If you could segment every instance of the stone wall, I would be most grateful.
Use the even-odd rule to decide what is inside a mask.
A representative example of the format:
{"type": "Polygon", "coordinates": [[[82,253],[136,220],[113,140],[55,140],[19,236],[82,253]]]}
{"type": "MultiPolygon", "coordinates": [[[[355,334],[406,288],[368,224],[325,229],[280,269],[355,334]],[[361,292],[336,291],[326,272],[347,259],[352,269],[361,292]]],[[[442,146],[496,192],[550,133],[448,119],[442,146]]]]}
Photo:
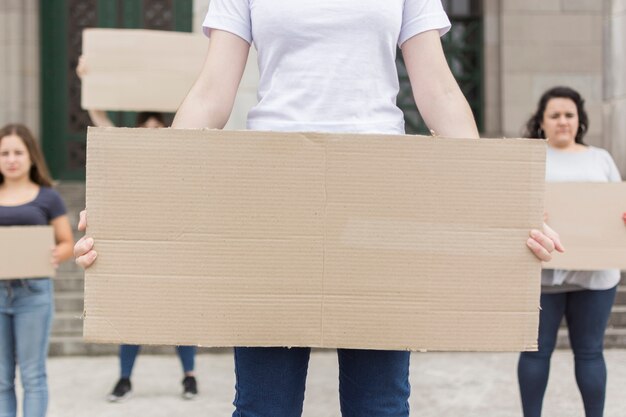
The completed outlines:
{"type": "Polygon", "coordinates": [[[626,180],[626,0],[605,0],[605,69],[604,92],[605,101],[604,110],[604,120],[607,149],[610,151],[622,173],[622,177],[626,180]]]}
{"type": "Polygon", "coordinates": [[[39,119],[40,109],[39,86],[40,75],[39,52],[39,33],[38,16],[39,4],[37,0],[0,0],[0,125],[12,122],[22,122],[31,128],[37,137],[39,136],[39,119]]]}
{"type": "Polygon", "coordinates": [[[590,130],[587,136],[588,143],[606,147],[603,125],[603,92],[602,84],[604,72],[603,63],[603,3],[597,0],[502,0],[500,19],[500,69],[501,83],[502,129],[504,136],[519,136],[524,124],[535,108],[540,95],[547,89],[556,85],[567,85],[579,90],[586,100],[590,121],[590,130]]]}

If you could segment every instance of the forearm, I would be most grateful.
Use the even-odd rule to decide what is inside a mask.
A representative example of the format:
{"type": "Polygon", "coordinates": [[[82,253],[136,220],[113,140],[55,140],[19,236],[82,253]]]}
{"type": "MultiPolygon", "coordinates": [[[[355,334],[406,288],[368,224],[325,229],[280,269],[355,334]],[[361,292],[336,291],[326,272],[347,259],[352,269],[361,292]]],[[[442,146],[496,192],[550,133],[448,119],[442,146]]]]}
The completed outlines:
{"type": "Polygon", "coordinates": [[[225,103],[224,99],[220,99],[210,92],[204,92],[194,86],[181,105],[178,110],[172,124],[172,128],[207,128],[222,129],[228,121],[233,104],[232,102],[225,103]]]}
{"type": "Polygon", "coordinates": [[[233,107],[238,87],[241,80],[247,59],[250,45],[243,39],[231,33],[218,30],[213,30],[206,60],[201,73],[178,110],[172,124],[172,128],[212,128],[221,129],[226,125],[233,107]]]}
{"type": "Polygon", "coordinates": [[[427,125],[437,136],[463,138],[479,138],[479,133],[470,107],[461,91],[453,80],[453,85],[430,87],[426,90],[418,93],[414,91],[414,96],[422,117],[427,125]]]}
{"type": "Polygon", "coordinates": [[[91,109],[87,111],[91,120],[96,127],[114,127],[113,122],[109,118],[105,110],[95,110],[91,109]]]}
{"type": "Polygon", "coordinates": [[[450,137],[477,138],[479,134],[470,108],[447,64],[440,41],[438,31],[432,30],[420,34],[406,41],[402,46],[402,50],[408,74],[411,80],[412,90],[417,106],[428,127],[440,136],[450,137]]]}

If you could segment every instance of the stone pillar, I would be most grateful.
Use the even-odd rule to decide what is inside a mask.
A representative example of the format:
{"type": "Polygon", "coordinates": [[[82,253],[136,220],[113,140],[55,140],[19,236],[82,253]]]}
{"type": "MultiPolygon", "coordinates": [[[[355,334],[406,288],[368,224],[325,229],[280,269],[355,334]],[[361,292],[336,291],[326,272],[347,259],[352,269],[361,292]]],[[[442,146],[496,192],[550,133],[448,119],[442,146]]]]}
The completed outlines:
{"type": "Polygon", "coordinates": [[[39,8],[37,0],[1,0],[0,5],[0,58],[0,103],[0,125],[12,122],[20,122],[26,124],[38,136],[40,126],[40,102],[39,93],[40,75],[39,52],[39,8]]]}
{"type": "Polygon", "coordinates": [[[501,73],[500,19],[501,8],[500,4],[500,0],[483,0],[484,36],[484,87],[485,91],[484,110],[484,132],[482,133],[484,137],[497,137],[502,135],[502,125],[501,84],[502,80],[501,73]]]}
{"type": "Polygon", "coordinates": [[[623,178],[626,179],[626,0],[605,0],[605,51],[604,106],[604,125],[606,140],[606,148],[610,151],[620,170],[623,178]]]}

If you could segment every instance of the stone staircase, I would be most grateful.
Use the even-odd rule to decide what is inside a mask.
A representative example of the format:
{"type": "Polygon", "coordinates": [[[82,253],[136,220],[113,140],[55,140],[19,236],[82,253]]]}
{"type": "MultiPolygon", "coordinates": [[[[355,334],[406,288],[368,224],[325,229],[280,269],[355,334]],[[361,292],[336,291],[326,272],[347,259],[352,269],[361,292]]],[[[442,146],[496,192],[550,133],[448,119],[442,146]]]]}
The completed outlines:
{"type": "MultiPolygon", "coordinates": [[[[116,354],[118,345],[106,345],[86,344],[82,340],[83,285],[84,281],[83,271],[72,262],[66,262],[59,268],[55,282],[55,292],[56,310],[50,345],[50,355],[93,355],[116,354]]],[[[623,273],[614,308],[610,319],[606,337],[606,346],[610,348],[626,348],[626,273],[623,273]]],[[[77,240],[82,234],[76,230],[78,214],[85,204],[85,195],[84,182],[62,182],[57,188],[63,197],[68,209],[68,214],[74,230],[74,236],[77,240]]],[[[173,349],[169,347],[150,346],[144,349],[147,353],[172,353],[173,349]]],[[[562,328],[559,333],[558,346],[564,348],[569,346],[566,329],[562,328]]]]}

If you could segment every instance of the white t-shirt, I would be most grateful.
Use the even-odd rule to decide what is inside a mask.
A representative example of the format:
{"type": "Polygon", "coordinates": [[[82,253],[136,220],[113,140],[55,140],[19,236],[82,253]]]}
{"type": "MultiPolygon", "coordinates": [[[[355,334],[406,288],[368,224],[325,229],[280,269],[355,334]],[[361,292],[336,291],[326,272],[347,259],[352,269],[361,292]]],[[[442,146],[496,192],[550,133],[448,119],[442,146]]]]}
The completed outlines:
{"type": "Polygon", "coordinates": [[[211,28],[231,32],[256,46],[260,76],[258,95],[259,102],[248,114],[248,128],[255,130],[377,133],[403,134],[404,130],[403,112],[395,105],[399,84],[395,62],[397,46],[421,32],[436,29],[442,36],[449,30],[450,24],[440,0],[212,0],[203,25],[205,33],[210,36],[211,28]]]}
{"type": "MultiPolygon", "coordinates": [[[[551,182],[621,182],[621,177],[617,167],[609,153],[603,149],[590,146],[583,152],[564,152],[548,147],[546,163],[546,181],[551,182]]],[[[542,283],[545,292],[557,292],[570,291],[578,289],[588,289],[603,290],[611,288],[618,284],[620,277],[620,271],[615,269],[592,271],[577,271],[544,269],[542,273],[542,283]]]]}

